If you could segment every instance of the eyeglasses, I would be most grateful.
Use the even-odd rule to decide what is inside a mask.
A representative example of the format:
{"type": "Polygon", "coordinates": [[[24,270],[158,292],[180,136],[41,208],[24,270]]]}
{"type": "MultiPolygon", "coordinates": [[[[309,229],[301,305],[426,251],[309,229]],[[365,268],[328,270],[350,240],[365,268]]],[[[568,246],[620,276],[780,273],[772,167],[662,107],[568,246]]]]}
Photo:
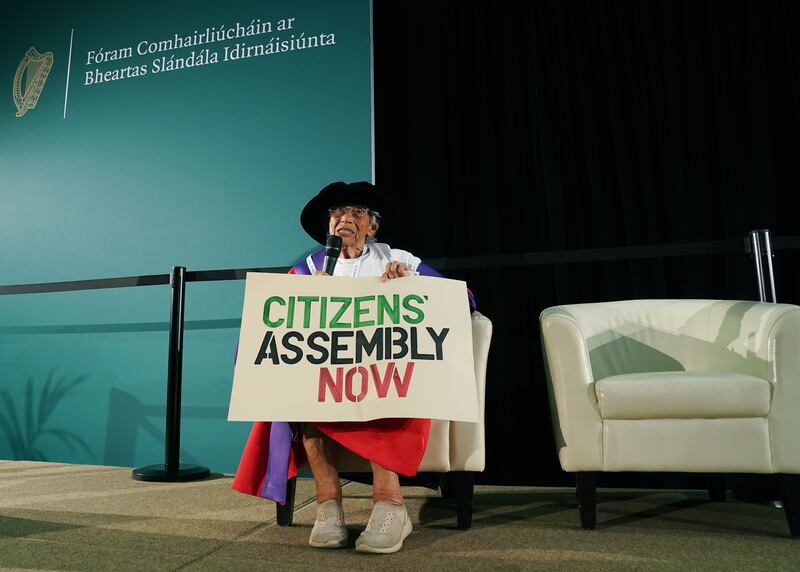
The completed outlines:
{"type": "Polygon", "coordinates": [[[328,208],[328,211],[331,216],[342,217],[346,212],[350,212],[354,218],[359,219],[365,216],[370,212],[370,208],[355,206],[340,206],[328,208]]]}

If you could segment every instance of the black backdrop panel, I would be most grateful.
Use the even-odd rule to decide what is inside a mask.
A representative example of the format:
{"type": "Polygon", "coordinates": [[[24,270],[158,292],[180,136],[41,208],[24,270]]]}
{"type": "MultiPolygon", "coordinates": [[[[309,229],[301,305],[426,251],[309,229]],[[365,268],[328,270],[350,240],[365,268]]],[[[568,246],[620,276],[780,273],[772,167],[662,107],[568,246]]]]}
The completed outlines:
{"type": "MultiPolygon", "coordinates": [[[[742,239],[750,229],[769,228],[776,237],[799,235],[800,35],[800,10],[794,2],[638,2],[543,0],[526,3],[460,1],[393,2],[374,1],[377,183],[397,198],[402,216],[396,244],[426,258],[490,255],[742,239]]],[[[449,276],[466,279],[495,328],[487,388],[487,469],[482,482],[533,484],[565,483],[554,449],[540,347],[538,314],[549,305],[634,298],[757,298],[752,262],[742,253],[538,265],[448,269],[449,276]]],[[[776,261],[779,301],[799,304],[798,251],[779,251],[776,261]]]]}

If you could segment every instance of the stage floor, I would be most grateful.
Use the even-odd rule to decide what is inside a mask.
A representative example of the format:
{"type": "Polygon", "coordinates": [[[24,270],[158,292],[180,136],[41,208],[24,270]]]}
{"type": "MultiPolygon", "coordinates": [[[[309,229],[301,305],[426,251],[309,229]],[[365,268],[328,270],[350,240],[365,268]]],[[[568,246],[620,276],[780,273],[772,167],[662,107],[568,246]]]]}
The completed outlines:
{"type": "Polygon", "coordinates": [[[180,484],[145,483],[132,480],[127,468],[10,461],[0,461],[0,566],[4,569],[92,570],[374,570],[380,568],[391,570],[576,570],[792,570],[800,570],[800,541],[790,538],[783,510],[731,500],[724,503],[710,503],[703,491],[599,490],[598,530],[586,532],[580,528],[574,489],[477,486],[472,530],[456,530],[454,505],[426,488],[403,489],[415,529],[401,552],[388,556],[360,555],[351,548],[370,515],[370,487],[350,481],[344,485],[344,504],[350,536],[350,547],[336,551],[310,548],[306,543],[314,520],[313,481],[299,479],[293,527],[279,527],[275,522],[274,504],[231,491],[231,477],[219,474],[200,482],[180,484]]]}

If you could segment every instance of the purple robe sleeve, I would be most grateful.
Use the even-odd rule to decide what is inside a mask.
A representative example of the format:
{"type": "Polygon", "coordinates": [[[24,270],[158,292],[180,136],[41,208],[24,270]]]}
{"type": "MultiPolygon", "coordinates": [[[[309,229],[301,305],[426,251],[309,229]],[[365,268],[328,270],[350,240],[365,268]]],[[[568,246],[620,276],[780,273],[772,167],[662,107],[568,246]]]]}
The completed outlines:
{"type": "MultiPolygon", "coordinates": [[[[286,492],[289,460],[293,435],[289,422],[271,422],[270,429],[267,468],[264,483],[259,493],[260,497],[284,504],[286,500],[286,492]]],[[[234,366],[238,358],[239,343],[237,343],[234,353],[234,366]]]]}
{"type": "MultiPolygon", "coordinates": [[[[305,259],[304,259],[293,267],[294,274],[299,275],[310,275],[311,272],[305,259]]],[[[325,250],[322,249],[310,255],[317,269],[323,268],[325,250]]]]}
{"type": "MultiPolygon", "coordinates": [[[[420,275],[425,276],[438,277],[443,278],[444,276],[439,272],[425,262],[421,262],[417,269],[420,275]]],[[[467,289],[468,298],[471,312],[476,311],[477,307],[475,298],[473,294],[468,287],[467,289]]]]}
{"type": "Polygon", "coordinates": [[[288,422],[272,422],[270,427],[269,450],[269,456],[267,464],[267,474],[259,496],[284,504],[286,500],[288,466],[293,436],[292,428],[288,422]]]}
{"type": "MultiPolygon", "coordinates": [[[[283,504],[286,500],[286,491],[289,460],[293,438],[292,428],[288,422],[272,422],[270,427],[269,448],[269,457],[267,463],[267,473],[259,496],[283,504]]],[[[294,273],[298,275],[311,275],[307,263],[303,261],[294,266],[294,273]]],[[[317,266],[324,255],[324,249],[311,256],[317,266]]]]}

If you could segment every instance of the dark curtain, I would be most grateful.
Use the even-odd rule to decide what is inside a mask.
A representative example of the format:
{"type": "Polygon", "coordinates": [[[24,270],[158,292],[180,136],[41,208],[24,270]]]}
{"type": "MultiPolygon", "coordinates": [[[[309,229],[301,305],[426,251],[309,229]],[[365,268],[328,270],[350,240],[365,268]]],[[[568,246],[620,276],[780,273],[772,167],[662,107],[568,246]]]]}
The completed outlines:
{"type": "MultiPolygon", "coordinates": [[[[500,255],[647,245],[742,240],[750,229],[769,228],[776,237],[799,236],[800,9],[795,2],[611,1],[462,2],[374,0],[374,40],[377,183],[394,196],[401,210],[398,245],[426,258],[461,257],[484,261],[481,267],[447,269],[450,276],[467,280],[495,328],[487,386],[487,483],[552,484],[568,482],[559,467],[553,443],[537,322],[541,309],[558,304],[640,298],[757,298],[752,262],[742,249],[738,252],[547,264],[508,264],[500,255]]],[[[777,251],[778,301],[800,303],[797,250],[777,251]]]]}

